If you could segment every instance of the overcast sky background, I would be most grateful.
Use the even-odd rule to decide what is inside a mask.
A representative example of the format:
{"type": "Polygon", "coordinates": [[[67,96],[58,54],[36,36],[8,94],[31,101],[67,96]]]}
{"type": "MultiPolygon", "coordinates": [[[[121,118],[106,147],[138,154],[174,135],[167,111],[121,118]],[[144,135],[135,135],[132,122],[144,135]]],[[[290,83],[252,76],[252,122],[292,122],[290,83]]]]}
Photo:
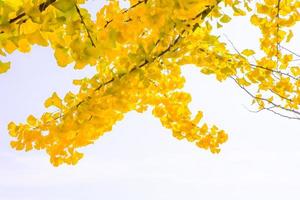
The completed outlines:
{"type": "MultiPolygon", "coordinates": [[[[184,68],[184,74],[187,79],[185,90],[191,92],[193,98],[191,107],[195,112],[199,109],[204,111],[205,120],[211,124],[215,123],[229,133],[229,141],[223,145],[221,153],[216,156],[185,141],[179,141],[173,138],[170,131],[162,127],[159,121],[152,116],[150,111],[143,114],[129,113],[124,120],[117,124],[111,132],[102,137],[94,144],[83,149],[85,156],[76,166],[63,166],[56,168],[50,164],[48,155],[43,151],[23,153],[14,151],[9,145],[10,140],[6,128],[9,121],[23,122],[29,114],[39,115],[44,112],[43,101],[55,91],[62,95],[71,89],[76,89],[72,85],[72,79],[81,77],[90,76],[93,72],[93,68],[88,68],[84,71],[73,71],[72,67],[62,69],[57,66],[51,48],[34,47],[29,54],[23,54],[16,52],[7,58],[12,61],[12,69],[5,74],[0,76],[0,186],[0,200],[41,200],[95,199],[116,200],[183,200],[212,200],[219,199],[242,200],[265,199],[280,200],[284,199],[295,200],[300,200],[300,129],[299,122],[278,117],[265,111],[258,114],[251,113],[245,108],[250,108],[251,99],[231,81],[217,82],[213,76],[207,76],[200,74],[196,68],[191,66],[184,68]]],[[[239,18],[233,20],[223,31],[233,42],[238,49],[252,48],[258,49],[259,30],[248,24],[247,18],[239,18]]],[[[295,30],[294,35],[298,36],[288,48],[300,52],[299,43],[300,30],[299,25],[295,30]]],[[[94,14],[101,6],[97,1],[90,1],[87,6],[94,14]]]]}

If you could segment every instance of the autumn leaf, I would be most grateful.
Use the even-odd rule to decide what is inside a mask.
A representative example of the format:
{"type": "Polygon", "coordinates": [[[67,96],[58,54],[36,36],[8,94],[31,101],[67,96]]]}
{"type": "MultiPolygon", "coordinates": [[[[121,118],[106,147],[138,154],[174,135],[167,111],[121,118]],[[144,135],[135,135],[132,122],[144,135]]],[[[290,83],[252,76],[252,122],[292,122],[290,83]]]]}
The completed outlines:
{"type": "Polygon", "coordinates": [[[7,72],[10,68],[10,62],[4,62],[0,61],[0,74],[3,73],[7,72]]]}

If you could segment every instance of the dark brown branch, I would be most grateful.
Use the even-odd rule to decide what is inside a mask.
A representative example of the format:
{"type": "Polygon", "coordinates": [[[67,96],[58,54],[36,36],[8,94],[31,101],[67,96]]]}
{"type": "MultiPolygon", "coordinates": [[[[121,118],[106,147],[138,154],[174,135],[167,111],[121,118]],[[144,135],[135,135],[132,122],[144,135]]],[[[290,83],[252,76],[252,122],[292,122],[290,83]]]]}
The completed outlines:
{"type": "MultiPolygon", "coordinates": [[[[164,55],[171,50],[171,48],[175,46],[179,41],[182,37],[179,35],[174,41],[173,43],[168,46],[168,48],[167,48],[155,57],[151,62],[148,60],[144,60],[141,64],[136,66],[129,70],[129,72],[127,73],[120,74],[118,78],[120,78],[124,77],[124,76],[144,67],[148,64],[155,62],[156,60],[160,58],[164,55]]],[[[113,78],[108,81],[103,83],[96,88],[95,91],[97,91],[104,87],[105,86],[115,81],[115,78],[113,78]]],[[[183,31],[182,33],[184,33],[183,31]]]]}
{"type": "MultiPolygon", "coordinates": [[[[131,73],[132,72],[144,67],[149,64],[152,63],[160,58],[168,52],[183,38],[182,35],[186,32],[185,28],[181,33],[182,34],[177,35],[175,39],[165,50],[160,53],[153,59],[151,61],[147,60],[146,60],[141,64],[132,68],[128,73],[124,73],[119,75],[119,79],[131,73]]],[[[116,79],[117,78],[113,78],[99,85],[94,91],[95,92],[99,90],[105,86],[109,84],[114,82],[116,79]]],[[[73,107],[70,109],[74,108],[78,108],[81,105],[86,101],[92,98],[93,97],[89,96],[85,99],[79,102],[73,107]]],[[[52,120],[45,123],[49,123],[60,119],[65,116],[68,112],[55,118],[52,120]]],[[[206,16],[210,13],[207,13],[207,11],[209,9],[211,12],[214,7],[215,6],[213,6],[202,11],[206,13],[205,16],[206,16]]],[[[38,126],[31,128],[34,130],[39,128],[39,126],[38,126]]],[[[161,40],[160,39],[156,42],[156,46],[159,42],[160,43],[161,40]]],[[[147,0],[143,1],[143,2],[147,3],[147,0]]],[[[192,19],[195,20],[195,18],[192,19]]],[[[219,0],[218,3],[220,2],[219,0]]]]}
{"type": "MultiPolygon", "coordinates": [[[[57,1],[58,0],[48,0],[45,2],[40,4],[39,7],[39,11],[42,12],[46,10],[49,6],[57,1]]],[[[26,14],[27,13],[23,12],[21,13],[17,16],[9,20],[10,25],[11,24],[26,16],[26,14]]],[[[131,7],[123,11],[123,13],[125,13],[132,9],[133,8],[134,8],[143,3],[147,3],[148,0],[142,0],[144,1],[139,1],[135,4],[131,6],[131,7]]],[[[114,20],[108,20],[104,28],[105,28],[114,20]]],[[[4,31],[1,31],[0,34],[4,33],[4,31]]],[[[26,21],[25,19],[24,23],[26,21]]]]}
{"type": "MultiPolygon", "coordinates": [[[[123,11],[122,14],[129,12],[130,10],[138,6],[143,3],[145,3],[146,4],[148,0],[141,0],[139,1],[135,4],[128,8],[123,11]]],[[[105,23],[104,28],[106,28],[110,23],[114,21],[113,19],[106,21],[106,25],[105,23]]],[[[127,20],[124,22],[129,22],[127,20]]]]}
{"type": "MultiPolygon", "coordinates": [[[[48,8],[49,6],[55,2],[57,1],[55,0],[48,0],[45,2],[40,4],[39,7],[39,11],[42,12],[48,8]]],[[[9,24],[11,24],[18,21],[19,20],[26,16],[26,14],[27,13],[23,12],[21,13],[17,16],[9,20],[9,24]]],[[[21,23],[25,23],[27,20],[25,19],[21,21],[21,23]]],[[[0,31],[0,34],[3,34],[4,32],[5,31],[0,31]]]]}
{"type": "Polygon", "coordinates": [[[113,20],[108,20],[110,21],[106,21],[106,24],[104,26],[105,29],[113,20]]]}
{"type": "Polygon", "coordinates": [[[48,7],[55,2],[57,1],[55,0],[47,0],[47,1],[39,5],[39,9],[41,13],[42,12],[48,8],[46,7],[48,7]]]}
{"type": "Polygon", "coordinates": [[[293,102],[293,100],[283,96],[274,91],[275,90],[270,89],[271,92],[281,98],[286,100],[290,102],[293,102]]]}
{"type": "MultiPolygon", "coordinates": [[[[45,2],[40,4],[39,7],[39,11],[42,12],[46,10],[49,6],[55,2],[57,1],[55,0],[48,0],[45,2]]],[[[27,13],[23,12],[22,13],[15,17],[9,20],[10,25],[11,24],[17,21],[27,15],[25,14],[27,13]]]]}
{"type": "Polygon", "coordinates": [[[277,22],[276,21],[277,25],[276,23],[277,28],[276,32],[277,42],[276,49],[277,65],[277,69],[279,65],[279,47],[280,45],[279,38],[280,24],[279,26],[280,12],[280,6],[281,0],[278,0],[277,7],[277,12],[276,16],[277,22]]]}
{"type": "MultiPolygon", "coordinates": [[[[171,48],[177,44],[182,37],[182,36],[186,31],[187,30],[183,30],[180,35],[178,35],[174,41],[170,46],[155,57],[151,62],[151,64],[152,63],[164,55],[168,52],[169,52],[171,48]]],[[[212,11],[215,6],[211,6],[209,7],[208,7],[203,11],[196,16],[197,17],[192,18],[192,20],[196,20],[197,18],[201,17],[202,20],[212,11]]],[[[130,73],[144,67],[145,66],[150,63],[150,61],[146,60],[141,64],[132,68],[129,72],[130,73]]],[[[108,81],[103,83],[96,88],[95,91],[97,91],[104,87],[105,86],[115,81],[115,78],[113,78],[108,81]]],[[[129,8],[128,10],[135,7],[140,4],[144,2],[147,3],[147,0],[143,1],[140,1],[136,4],[129,8]]],[[[129,73],[123,73],[125,74],[120,74],[118,78],[122,78],[124,76],[128,74],[129,73]]],[[[77,104],[76,106],[77,108],[79,104],[80,105],[85,101],[83,100],[77,104]]],[[[111,22],[114,20],[110,20],[110,22],[108,22],[106,26],[111,22]]],[[[155,43],[158,44],[160,40],[159,40],[155,43]]],[[[218,0],[217,4],[218,2],[219,4],[220,0],[218,0]]]]}
{"type": "Polygon", "coordinates": [[[27,14],[24,13],[19,14],[21,15],[16,16],[16,17],[9,20],[10,25],[12,23],[13,23],[22,18],[27,14]]]}
{"type": "MultiPolygon", "coordinates": [[[[156,56],[151,62],[147,60],[146,60],[142,63],[141,64],[134,67],[127,73],[120,74],[118,78],[119,79],[133,72],[138,70],[139,69],[144,67],[148,64],[152,63],[164,55],[171,50],[171,48],[177,44],[182,37],[180,36],[181,35],[177,36],[173,43],[170,44],[167,49],[166,49],[156,56]]],[[[114,78],[114,77],[109,80],[101,84],[96,88],[94,89],[93,93],[94,93],[104,87],[114,82],[117,78],[114,78]]],[[[79,102],[73,107],[70,109],[74,108],[78,108],[81,105],[88,100],[92,98],[93,97],[89,96],[87,98],[82,100],[79,102]]],[[[64,115],[62,115],[53,119],[55,121],[64,117],[67,113],[64,115]]],[[[37,129],[40,127],[35,127],[32,129],[37,129]]],[[[184,33],[185,31],[181,32],[184,33]]],[[[48,121],[47,123],[49,123],[48,121]]]]}
{"type": "Polygon", "coordinates": [[[208,6],[206,6],[206,9],[197,14],[194,18],[191,19],[194,20],[195,20],[199,18],[202,20],[203,20],[210,14],[213,9],[217,5],[221,2],[221,0],[217,0],[217,1],[216,5],[208,6]]]}
{"type": "Polygon", "coordinates": [[[138,2],[127,9],[126,9],[121,13],[125,13],[134,8],[143,3],[145,3],[146,4],[148,0],[142,0],[138,1],[138,2]]]}
{"type": "Polygon", "coordinates": [[[74,4],[75,7],[77,12],[80,17],[81,22],[83,25],[88,35],[88,37],[93,47],[97,47],[96,46],[90,33],[89,29],[88,29],[83,17],[80,11],[80,10],[76,4],[74,4]]]}
{"type": "MultiPolygon", "coordinates": [[[[165,50],[160,53],[153,59],[151,61],[147,60],[146,60],[142,63],[141,64],[134,67],[127,73],[120,74],[118,78],[120,79],[121,78],[139,69],[144,67],[149,64],[152,63],[157,60],[163,56],[168,52],[183,38],[182,35],[186,32],[185,28],[181,33],[181,35],[177,35],[177,36],[173,42],[165,50]]],[[[99,90],[109,84],[114,82],[117,79],[115,78],[111,78],[111,79],[99,85],[94,91],[95,92],[99,90]]],[[[77,108],[81,105],[86,101],[92,98],[93,97],[89,96],[85,99],[84,99],[79,102],[73,107],[71,109],[73,108],[77,108]]],[[[67,113],[66,114],[58,117],[54,118],[54,121],[60,119],[66,115],[67,113]]],[[[214,7],[215,6],[208,8],[203,12],[206,12],[207,14],[207,9],[210,9],[210,12],[214,7]]],[[[40,127],[36,126],[38,127],[34,127],[31,129],[37,129],[40,127]]],[[[160,42],[160,38],[156,43],[156,45],[160,42]]],[[[148,0],[143,1],[146,3],[147,1],[148,0]]],[[[207,16],[208,14],[204,15],[207,16]]],[[[49,122],[46,123],[50,123],[50,120],[49,122]]],[[[200,14],[199,16],[201,16],[200,14]]]]}
{"type": "MultiPolygon", "coordinates": [[[[171,48],[175,46],[182,38],[182,36],[186,31],[187,30],[183,30],[180,35],[177,35],[177,36],[173,43],[169,45],[170,46],[156,56],[151,62],[149,60],[145,60],[144,62],[139,65],[136,66],[129,70],[129,72],[127,73],[120,74],[118,78],[120,79],[121,78],[128,74],[129,74],[141,68],[142,68],[148,64],[152,63],[163,56],[164,55],[171,50],[171,48]]],[[[99,90],[109,84],[115,81],[117,79],[115,78],[114,77],[109,80],[99,85],[94,91],[95,92],[99,90]]],[[[205,14],[201,15],[201,13],[196,16],[201,17],[202,21],[203,20],[202,16],[208,16],[209,12],[211,12],[215,6],[209,6],[211,7],[207,7],[204,11],[201,11],[205,14]]],[[[143,1],[140,1],[135,5],[130,8],[135,7],[143,2],[147,3],[147,0],[143,1]]],[[[78,108],[81,104],[85,102],[85,100],[81,100],[76,106],[74,106],[78,108]]],[[[194,20],[197,18],[195,17],[191,19],[194,20]]],[[[159,40],[155,43],[158,44],[160,40],[159,40]]],[[[218,2],[219,4],[220,0],[218,0],[218,2]]],[[[90,96],[87,98],[91,98],[90,96]]],[[[111,21],[113,21],[112,19],[111,21]]]]}

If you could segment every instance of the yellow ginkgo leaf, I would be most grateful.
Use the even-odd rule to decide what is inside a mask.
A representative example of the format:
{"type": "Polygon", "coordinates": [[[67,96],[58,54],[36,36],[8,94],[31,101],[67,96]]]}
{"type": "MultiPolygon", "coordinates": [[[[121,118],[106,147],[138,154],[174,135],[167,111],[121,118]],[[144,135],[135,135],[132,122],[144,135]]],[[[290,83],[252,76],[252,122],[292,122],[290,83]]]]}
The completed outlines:
{"type": "Polygon", "coordinates": [[[62,101],[58,96],[56,92],[54,92],[51,97],[46,100],[44,104],[45,107],[47,108],[51,106],[54,106],[58,108],[62,108],[62,101]]]}
{"type": "Polygon", "coordinates": [[[286,40],[286,42],[290,42],[291,38],[292,40],[293,34],[292,30],[290,30],[286,40]]]}
{"type": "Polygon", "coordinates": [[[64,67],[71,63],[72,62],[72,58],[71,57],[68,53],[67,49],[62,48],[58,48],[55,50],[55,54],[54,54],[56,59],[59,66],[64,67]]]}
{"type": "Polygon", "coordinates": [[[225,14],[225,16],[224,14],[220,20],[222,23],[227,23],[231,21],[231,17],[229,17],[229,16],[225,14]]]}
{"type": "Polygon", "coordinates": [[[0,74],[3,73],[4,73],[10,69],[10,62],[4,62],[0,61],[0,74]]]}
{"type": "Polygon", "coordinates": [[[246,56],[250,56],[255,54],[256,53],[252,50],[250,49],[246,49],[241,52],[241,53],[246,56]]]}
{"type": "Polygon", "coordinates": [[[70,9],[75,8],[75,1],[73,0],[61,0],[59,1],[55,1],[57,2],[53,3],[53,6],[59,10],[61,10],[63,12],[69,11],[70,9]]]}
{"type": "Polygon", "coordinates": [[[250,22],[254,25],[259,25],[261,21],[259,17],[256,15],[252,15],[250,19],[250,22]]]}
{"type": "Polygon", "coordinates": [[[27,123],[32,126],[37,126],[37,120],[33,115],[29,115],[27,118],[27,123]]]}
{"type": "Polygon", "coordinates": [[[28,41],[29,40],[23,39],[22,39],[18,41],[19,52],[20,51],[24,53],[29,52],[31,49],[31,47],[28,41]]]}
{"type": "Polygon", "coordinates": [[[198,111],[197,115],[195,117],[192,122],[195,124],[198,124],[200,120],[201,120],[203,116],[203,112],[199,111],[198,111]]]}
{"type": "Polygon", "coordinates": [[[9,133],[12,137],[16,137],[17,135],[17,126],[14,122],[10,122],[8,125],[8,129],[9,133]]]}
{"type": "Polygon", "coordinates": [[[17,49],[17,47],[14,42],[10,40],[6,40],[3,46],[4,46],[5,51],[10,54],[17,49]]]}
{"type": "Polygon", "coordinates": [[[22,6],[24,2],[22,1],[24,0],[3,0],[5,4],[9,5],[10,7],[16,10],[17,9],[22,6]]]}

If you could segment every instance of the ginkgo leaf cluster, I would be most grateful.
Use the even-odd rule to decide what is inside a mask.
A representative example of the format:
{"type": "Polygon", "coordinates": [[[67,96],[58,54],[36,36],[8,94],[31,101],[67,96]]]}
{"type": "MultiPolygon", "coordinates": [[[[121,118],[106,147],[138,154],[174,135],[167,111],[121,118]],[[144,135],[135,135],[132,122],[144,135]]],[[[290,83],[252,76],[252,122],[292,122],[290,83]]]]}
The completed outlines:
{"type": "MultiPolygon", "coordinates": [[[[283,44],[291,41],[294,37],[292,27],[300,21],[299,13],[300,3],[296,0],[277,1],[273,0],[266,0],[255,3],[245,0],[241,1],[227,0],[205,0],[201,1],[185,0],[130,0],[130,7],[123,9],[117,0],[111,0],[98,11],[96,20],[92,20],[88,11],[80,6],[86,2],[82,0],[25,0],[7,1],[1,0],[0,5],[0,52],[2,57],[15,51],[30,52],[32,45],[48,46],[53,49],[58,66],[63,67],[72,64],[75,69],[82,69],[87,66],[95,67],[97,72],[93,77],[73,81],[80,88],[78,93],[69,92],[62,98],[54,92],[45,102],[45,107],[55,107],[58,112],[46,112],[40,117],[29,116],[25,123],[10,123],[8,127],[10,135],[15,139],[11,144],[16,150],[45,150],[50,156],[51,163],[56,166],[63,163],[76,164],[83,155],[77,149],[91,144],[107,132],[130,111],[143,112],[151,108],[153,115],[159,119],[164,127],[171,130],[175,139],[184,139],[214,153],[218,153],[221,145],[228,139],[227,133],[215,125],[209,125],[204,119],[201,110],[194,116],[189,107],[191,95],[183,91],[185,80],[180,71],[188,64],[196,66],[202,74],[214,75],[219,82],[230,79],[249,95],[259,110],[268,110],[282,116],[300,120],[300,88],[300,67],[293,65],[294,54],[284,49],[283,44]],[[222,42],[219,36],[212,33],[215,28],[220,28],[230,22],[233,17],[243,16],[247,14],[251,15],[250,22],[261,30],[260,49],[246,49],[240,52],[232,52],[226,43],[222,42]],[[252,63],[251,59],[259,51],[264,54],[252,63]]],[[[10,63],[0,62],[0,73],[5,73],[10,67],[10,63]]]]}

